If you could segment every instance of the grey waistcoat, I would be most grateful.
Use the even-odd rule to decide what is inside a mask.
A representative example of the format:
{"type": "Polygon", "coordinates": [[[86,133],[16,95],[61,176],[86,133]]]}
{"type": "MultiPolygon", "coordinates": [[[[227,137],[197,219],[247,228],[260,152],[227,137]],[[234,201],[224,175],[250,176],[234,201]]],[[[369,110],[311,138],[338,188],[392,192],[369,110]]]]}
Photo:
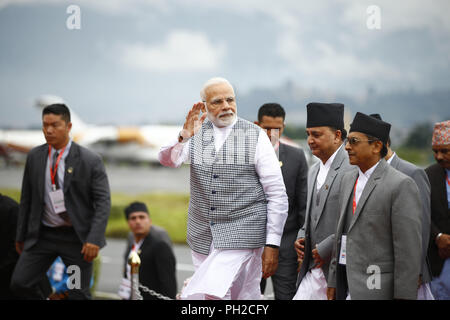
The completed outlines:
{"type": "Polygon", "coordinates": [[[214,144],[214,130],[211,122],[206,120],[199,131],[190,141],[190,200],[188,214],[187,241],[192,250],[198,253],[208,255],[212,241],[216,249],[243,249],[258,248],[265,245],[266,237],[267,203],[263,189],[255,169],[254,160],[260,129],[259,127],[239,117],[230,134],[220,150],[216,152],[214,144]]]}
{"type": "MultiPolygon", "coordinates": [[[[316,233],[312,231],[313,230],[313,223],[319,219],[321,213],[319,210],[319,206],[320,198],[324,196],[323,191],[325,187],[325,182],[319,190],[316,189],[317,179],[313,187],[312,194],[312,199],[311,204],[310,215],[311,219],[309,220],[311,233],[310,231],[311,249],[312,250],[316,247],[317,241],[316,233]]],[[[315,261],[311,257],[308,270],[311,270],[315,265],[315,261]]]]}

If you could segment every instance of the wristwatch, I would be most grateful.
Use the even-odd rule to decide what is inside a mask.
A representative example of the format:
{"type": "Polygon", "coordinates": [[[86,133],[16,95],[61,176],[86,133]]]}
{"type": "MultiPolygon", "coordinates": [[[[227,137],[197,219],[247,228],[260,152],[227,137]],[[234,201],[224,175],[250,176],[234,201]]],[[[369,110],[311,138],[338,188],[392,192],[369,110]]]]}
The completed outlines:
{"type": "Polygon", "coordinates": [[[180,143],[184,142],[190,139],[191,138],[185,138],[182,133],[183,133],[184,129],[179,132],[178,141],[180,143]]]}

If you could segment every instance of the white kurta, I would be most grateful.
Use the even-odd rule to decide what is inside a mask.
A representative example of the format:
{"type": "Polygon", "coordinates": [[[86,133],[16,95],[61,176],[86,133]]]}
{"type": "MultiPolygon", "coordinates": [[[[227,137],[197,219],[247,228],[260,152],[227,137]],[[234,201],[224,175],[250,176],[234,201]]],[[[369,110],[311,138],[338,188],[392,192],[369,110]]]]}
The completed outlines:
{"type": "MultiPolygon", "coordinates": [[[[232,299],[260,299],[260,284],[262,273],[262,263],[261,256],[264,248],[253,249],[231,250],[216,249],[212,247],[208,256],[192,252],[193,262],[196,267],[196,272],[182,292],[181,299],[203,299],[207,298],[232,299]]],[[[282,234],[288,211],[288,200],[278,159],[266,133],[262,129],[259,135],[255,153],[255,169],[266,196],[267,204],[266,244],[280,245],[282,234]]],[[[175,138],[172,144],[161,148],[159,155],[160,164],[170,167],[178,167],[190,160],[189,142],[180,143],[175,138]]],[[[215,149],[219,150],[229,135],[236,121],[228,127],[219,128],[213,124],[215,149]]]]}
{"type": "Polygon", "coordinates": [[[253,249],[233,250],[215,249],[212,244],[209,256],[201,254],[192,251],[192,257],[195,268],[195,273],[181,293],[181,299],[194,300],[216,299],[233,300],[259,300],[261,297],[260,285],[262,270],[262,257],[263,248],[253,249]]]}
{"type": "Polygon", "coordinates": [[[307,272],[303,278],[300,284],[296,294],[293,298],[293,300],[327,300],[327,281],[323,272],[321,268],[314,268],[307,272]]]}

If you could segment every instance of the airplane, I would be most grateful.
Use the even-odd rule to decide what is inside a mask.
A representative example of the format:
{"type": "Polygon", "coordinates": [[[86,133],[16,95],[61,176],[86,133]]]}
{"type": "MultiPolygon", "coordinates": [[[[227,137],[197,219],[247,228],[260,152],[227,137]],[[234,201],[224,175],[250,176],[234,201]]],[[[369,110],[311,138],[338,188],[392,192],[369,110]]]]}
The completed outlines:
{"type": "MultiPolygon", "coordinates": [[[[142,163],[159,164],[158,154],[161,147],[170,144],[178,135],[183,126],[164,125],[123,126],[107,125],[97,125],[85,123],[70,107],[72,125],[71,134],[73,141],[94,151],[101,155],[104,160],[110,162],[142,163]]],[[[0,157],[3,157],[7,165],[12,164],[24,163],[27,154],[33,147],[46,143],[42,130],[0,130],[0,157]]],[[[62,98],[54,95],[43,95],[35,100],[35,106],[42,110],[46,106],[57,103],[63,103],[67,105],[62,98]]],[[[304,142],[299,144],[287,137],[282,136],[279,141],[293,146],[302,148],[307,151],[309,151],[304,142]]],[[[311,160],[311,155],[305,151],[309,163],[311,160]]]]}
{"type": "MultiPolygon", "coordinates": [[[[104,125],[96,125],[86,123],[69,107],[71,114],[72,129],[71,130],[71,136],[74,141],[81,145],[91,149],[98,153],[107,161],[141,163],[159,163],[158,154],[161,147],[168,144],[177,137],[182,128],[181,126],[165,125],[124,126],[104,125]]],[[[26,155],[33,147],[46,143],[42,130],[0,130],[0,157],[3,157],[7,163],[23,163],[26,155]]],[[[41,109],[48,105],[56,103],[65,103],[63,99],[57,96],[51,95],[43,95],[36,100],[35,106],[41,109]]]]}

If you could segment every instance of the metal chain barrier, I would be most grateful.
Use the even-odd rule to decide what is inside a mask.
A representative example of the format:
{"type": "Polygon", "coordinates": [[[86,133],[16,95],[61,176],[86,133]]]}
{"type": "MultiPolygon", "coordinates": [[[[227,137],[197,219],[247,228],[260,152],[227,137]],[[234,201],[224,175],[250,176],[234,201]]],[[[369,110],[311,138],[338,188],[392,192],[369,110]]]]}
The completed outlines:
{"type": "MultiPolygon", "coordinates": [[[[173,299],[156,292],[141,284],[139,284],[139,288],[143,290],[145,292],[159,299],[164,300],[175,300],[173,299]]],[[[143,300],[143,298],[139,293],[139,296],[137,300],[143,300]]]]}

